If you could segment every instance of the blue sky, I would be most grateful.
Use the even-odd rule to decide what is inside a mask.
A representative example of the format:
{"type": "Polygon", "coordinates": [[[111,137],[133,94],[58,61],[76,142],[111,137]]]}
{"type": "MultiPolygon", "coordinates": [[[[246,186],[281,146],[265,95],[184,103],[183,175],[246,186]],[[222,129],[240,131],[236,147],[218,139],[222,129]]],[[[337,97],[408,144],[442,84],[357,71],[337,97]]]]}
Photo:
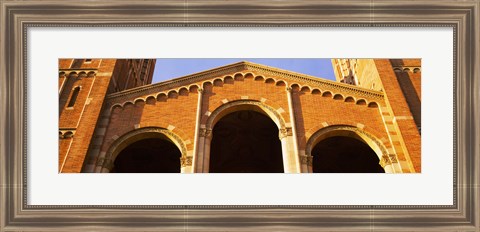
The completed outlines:
{"type": "Polygon", "coordinates": [[[283,58],[255,58],[251,59],[247,58],[180,58],[175,59],[164,58],[160,59],[157,59],[152,83],[156,83],[167,80],[195,73],[226,65],[242,61],[248,61],[291,71],[310,75],[326,79],[335,80],[332,65],[330,59],[305,59],[283,58]]]}

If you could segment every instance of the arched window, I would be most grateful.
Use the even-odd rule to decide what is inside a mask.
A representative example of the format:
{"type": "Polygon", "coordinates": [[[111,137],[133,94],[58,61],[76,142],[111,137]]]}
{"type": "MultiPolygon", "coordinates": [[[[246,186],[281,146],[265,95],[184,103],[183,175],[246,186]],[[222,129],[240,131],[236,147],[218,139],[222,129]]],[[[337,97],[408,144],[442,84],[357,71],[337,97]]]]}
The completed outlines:
{"type": "Polygon", "coordinates": [[[67,107],[72,107],[74,106],[80,90],[80,87],[78,87],[74,88],[74,89],[69,102],[67,107]]]}

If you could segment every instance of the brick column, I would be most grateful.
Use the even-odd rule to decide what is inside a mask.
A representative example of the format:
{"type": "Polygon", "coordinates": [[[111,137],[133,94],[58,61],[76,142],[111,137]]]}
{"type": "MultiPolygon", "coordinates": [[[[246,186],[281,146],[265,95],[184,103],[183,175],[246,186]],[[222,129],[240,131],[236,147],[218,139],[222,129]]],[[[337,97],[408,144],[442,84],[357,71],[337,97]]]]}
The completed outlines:
{"type": "Polygon", "coordinates": [[[384,89],[386,106],[380,109],[393,147],[393,154],[397,155],[399,163],[403,172],[421,172],[421,140],[418,128],[412,115],[411,109],[408,104],[400,83],[396,74],[393,69],[391,60],[381,59],[374,60],[384,89]]]}
{"type": "Polygon", "coordinates": [[[199,87],[198,92],[198,100],[197,104],[196,121],[194,137],[194,146],[193,153],[192,168],[192,172],[202,172],[202,168],[201,168],[203,164],[202,160],[203,158],[203,152],[201,152],[203,149],[204,137],[200,137],[199,134],[201,120],[202,114],[202,109],[201,109],[203,98],[203,89],[199,87]]]}
{"type": "Polygon", "coordinates": [[[303,170],[307,169],[306,165],[302,166],[300,164],[298,148],[298,142],[296,130],[294,109],[293,105],[292,94],[292,88],[287,87],[287,97],[289,109],[289,113],[291,126],[291,135],[287,132],[286,141],[291,140],[290,145],[291,143],[291,151],[288,152],[288,157],[283,158],[287,163],[284,162],[284,166],[285,172],[290,173],[299,173],[303,170]],[[289,158],[286,161],[285,158],[289,158]]]}
{"type": "Polygon", "coordinates": [[[193,161],[193,157],[188,155],[189,154],[182,154],[182,157],[180,158],[181,168],[181,173],[193,173],[193,164],[192,166],[193,161]]]}
{"type": "Polygon", "coordinates": [[[302,167],[302,173],[313,173],[313,157],[309,151],[303,151],[304,154],[300,154],[300,160],[302,167]],[[303,169],[304,168],[306,169],[303,169]]]}
{"type": "Polygon", "coordinates": [[[198,149],[203,148],[198,152],[202,153],[200,158],[199,156],[199,162],[202,162],[202,165],[199,164],[199,166],[200,172],[207,173],[209,172],[209,168],[210,150],[212,135],[212,131],[209,129],[205,128],[201,128],[199,134],[201,144],[199,145],[204,145],[198,149]]]}
{"type": "Polygon", "coordinates": [[[408,164],[403,163],[402,166],[402,160],[406,160],[404,150],[400,143],[400,132],[393,119],[391,111],[388,107],[379,107],[379,111],[382,118],[384,126],[385,124],[385,129],[388,135],[389,144],[391,144],[391,147],[388,147],[387,150],[388,154],[383,154],[388,156],[388,161],[384,167],[385,173],[402,173],[408,168],[408,164]]]}
{"type": "Polygon", "coordinates": [[[67,80],[68,80],[66,75],[65,72],[61,72],[60,74],[59,72],[59,96],[61,96],[63,89],[64,91],[64,87],[66,84],[67,80]]]}
{"type": "Polygon", "coordinates": [[[92,142],[89,147],[86,157],[85,165],[82,171],[88,173],[94,172],[98,172],[102,171],[100,170],[95,162],[100,158],[100,148],[104,141],[105,137],[106,130],[108,126],[110,119],[110,115],[111,113],[109,109],[105,109],[105,110],[96,126],[92,142]]]}
{"type": "Polygon", "coordinates": [[[105,160],[106,153],[104,152],[100,152],[96,160],[95,166],[93,172],[96,173],[100,173],[102,172],[103,164],[105,160]]]}

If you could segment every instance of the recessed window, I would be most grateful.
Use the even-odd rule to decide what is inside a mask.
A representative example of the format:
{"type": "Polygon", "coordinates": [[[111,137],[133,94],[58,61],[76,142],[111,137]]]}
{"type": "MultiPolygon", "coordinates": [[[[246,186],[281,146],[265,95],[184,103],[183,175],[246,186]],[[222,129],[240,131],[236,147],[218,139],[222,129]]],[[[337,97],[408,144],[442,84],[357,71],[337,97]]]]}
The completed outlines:
{"type": "Polygon", "coordinates": [[[80,90],[80,87],[78,87],[74,88],[74,89],[69,102],[67,106],[68,107],[72,107],[74,106],[80,90]]]}
{"type": "Polygon", "coordinates": [[[91,63],[92,61],[92,59],[87,59],[86,58],[85,63],[91,63]]]}

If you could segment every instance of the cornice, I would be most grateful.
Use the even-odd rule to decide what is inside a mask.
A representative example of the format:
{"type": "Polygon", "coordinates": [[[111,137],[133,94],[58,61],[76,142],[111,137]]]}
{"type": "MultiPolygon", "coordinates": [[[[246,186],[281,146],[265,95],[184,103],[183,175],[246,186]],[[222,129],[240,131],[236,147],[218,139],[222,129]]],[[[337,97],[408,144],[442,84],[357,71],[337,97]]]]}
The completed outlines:
{"type": "Polygon", "coordinates": [[[98,69],[87,68],[82,69],[79,68],[75,69],[59,69],[59,76],[62,77],[76,76],[79,77],[93,77],[97,75],[98,73],[98,69]]]}
{"type": "Polygon", "coordinates": [[[198,82],[209,80],[209,79],[224,75],[227,75],[233,72],[239,72],[246,69],[246,65],[244,61],[208,70],[169,80],[153,84],[138,87],[119,92],[113,93],[107,96],[107,99],[114,99],[119,97],[130,96],[133,98],[144,96],[180,87],[185,86],[191,85],[198,82]]]}
{"type": "Polygon", "coordinates": [[[122,99],[122,101],[150,95],[182,87],[187,87],[194,84],[205,81],[210,81],[221,76],[233,74],[237,72],[248,71],[254,71],[256,75],[260,74],[267,78],[273,77],[277,80],[284,80],[290,85],[294,84],[307,85],[312,88],[320,88],[323,90],[337,91],[367,98],[374,99],[383,100],[383,93],[379,91],[374,91],[343,83],[328,80],[304,74],[289,71],[246,61],[236,63],[185,76],[158,83],[134,88],[127,90],[111,94],[107,96],[107,102],[112,103],[122,99]]]}
{"type": "Polygon", "coordinates": [[[300,85],[309,84],[310,87],[315,88],[315,87],[324,89],[333,90],[338,90],[344,93],[349,93],[366,97],[375,98],[383,98],[383,93],[379,91],[370,90],[355,86],[343,83],[333,81],[325,79],[318,77],[298,73],[272,67],[249,62],[245,62],[248,70],[253,71],[257,71],[261,73],[272,75],[277,77],[286,79],[290,80],[289,85],[296,83],[298,81],[300,85]]]}

